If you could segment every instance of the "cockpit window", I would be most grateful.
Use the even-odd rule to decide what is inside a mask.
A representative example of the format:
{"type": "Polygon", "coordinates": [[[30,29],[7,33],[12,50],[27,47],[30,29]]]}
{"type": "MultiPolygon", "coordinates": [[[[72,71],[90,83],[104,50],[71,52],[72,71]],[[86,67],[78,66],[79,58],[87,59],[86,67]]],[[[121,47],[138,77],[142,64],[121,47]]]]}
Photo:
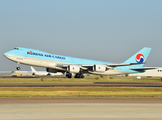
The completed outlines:
{"type": "Polygon", "coordinates": [[[19,50],[19,48],[15,48],[13,49],[19,50]]]}

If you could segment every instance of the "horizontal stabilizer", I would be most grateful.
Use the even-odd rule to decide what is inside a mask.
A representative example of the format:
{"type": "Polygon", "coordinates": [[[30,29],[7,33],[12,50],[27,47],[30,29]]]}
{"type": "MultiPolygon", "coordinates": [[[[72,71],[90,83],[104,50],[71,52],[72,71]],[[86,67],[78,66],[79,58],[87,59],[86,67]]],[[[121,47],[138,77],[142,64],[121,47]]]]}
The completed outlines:
{"type": "Polygon", "coordinates": [[[131,69],[130,67],[130,70],[140,71],[145,70],[158,69],[156,68],[133,68],[131,69]]]}

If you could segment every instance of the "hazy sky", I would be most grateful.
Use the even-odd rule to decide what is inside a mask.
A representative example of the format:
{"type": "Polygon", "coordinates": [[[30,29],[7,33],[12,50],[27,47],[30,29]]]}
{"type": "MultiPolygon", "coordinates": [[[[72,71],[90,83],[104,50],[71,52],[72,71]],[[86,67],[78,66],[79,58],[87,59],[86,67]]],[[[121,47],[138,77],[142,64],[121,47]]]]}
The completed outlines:
{"type": "MultiPolygon", "coordinates": [[[[0,71],[9,71],[16,70],[16,64],[3,56],[3,53],[17,47],[25,47],[42,50],[51,53],[84,58],[104,61],[118,63],[123,62],[144,47],[151,47],[152,50],[146,62],[146,67],[162,67],[162,0],[79,0],[11,0],[0,0],[0,71]]],[[[30,70],[30,67],[26,65],[21,65],[21,70],[30,70]]],[[[43,69],[35,68],[39,71],[43,69]]]]}

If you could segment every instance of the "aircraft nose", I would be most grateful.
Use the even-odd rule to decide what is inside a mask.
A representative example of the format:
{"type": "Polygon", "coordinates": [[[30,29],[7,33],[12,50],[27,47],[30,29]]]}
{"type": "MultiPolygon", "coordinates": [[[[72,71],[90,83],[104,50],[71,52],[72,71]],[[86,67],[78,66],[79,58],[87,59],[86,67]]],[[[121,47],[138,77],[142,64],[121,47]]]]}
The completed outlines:
{"type": "Polygon", "coordinates": [[[5,58],[7,54],[7,53],[6,51],[4,54],[5,58]]]}
{"type": "Polygon", "coordinates": [[[9,54],[9,52],[5,52],[4,55],[6,58],[9,54]]]}

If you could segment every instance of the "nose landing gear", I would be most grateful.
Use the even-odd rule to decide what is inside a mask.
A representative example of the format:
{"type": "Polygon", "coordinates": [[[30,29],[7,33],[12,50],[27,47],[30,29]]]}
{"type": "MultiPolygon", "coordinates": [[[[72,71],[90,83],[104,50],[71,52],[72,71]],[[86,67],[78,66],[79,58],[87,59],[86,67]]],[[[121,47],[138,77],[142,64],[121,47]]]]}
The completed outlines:
{"type": "Polygon", "coordinates": [[[16,69],[19,70],[20,70],[19,64],[21,63],[17,63],[17,65],[16,69]]]}
{"type": "Polygon", "coordinates": [[[20,70],[20,67],[16,67],[17,70],[20,70]]]}

